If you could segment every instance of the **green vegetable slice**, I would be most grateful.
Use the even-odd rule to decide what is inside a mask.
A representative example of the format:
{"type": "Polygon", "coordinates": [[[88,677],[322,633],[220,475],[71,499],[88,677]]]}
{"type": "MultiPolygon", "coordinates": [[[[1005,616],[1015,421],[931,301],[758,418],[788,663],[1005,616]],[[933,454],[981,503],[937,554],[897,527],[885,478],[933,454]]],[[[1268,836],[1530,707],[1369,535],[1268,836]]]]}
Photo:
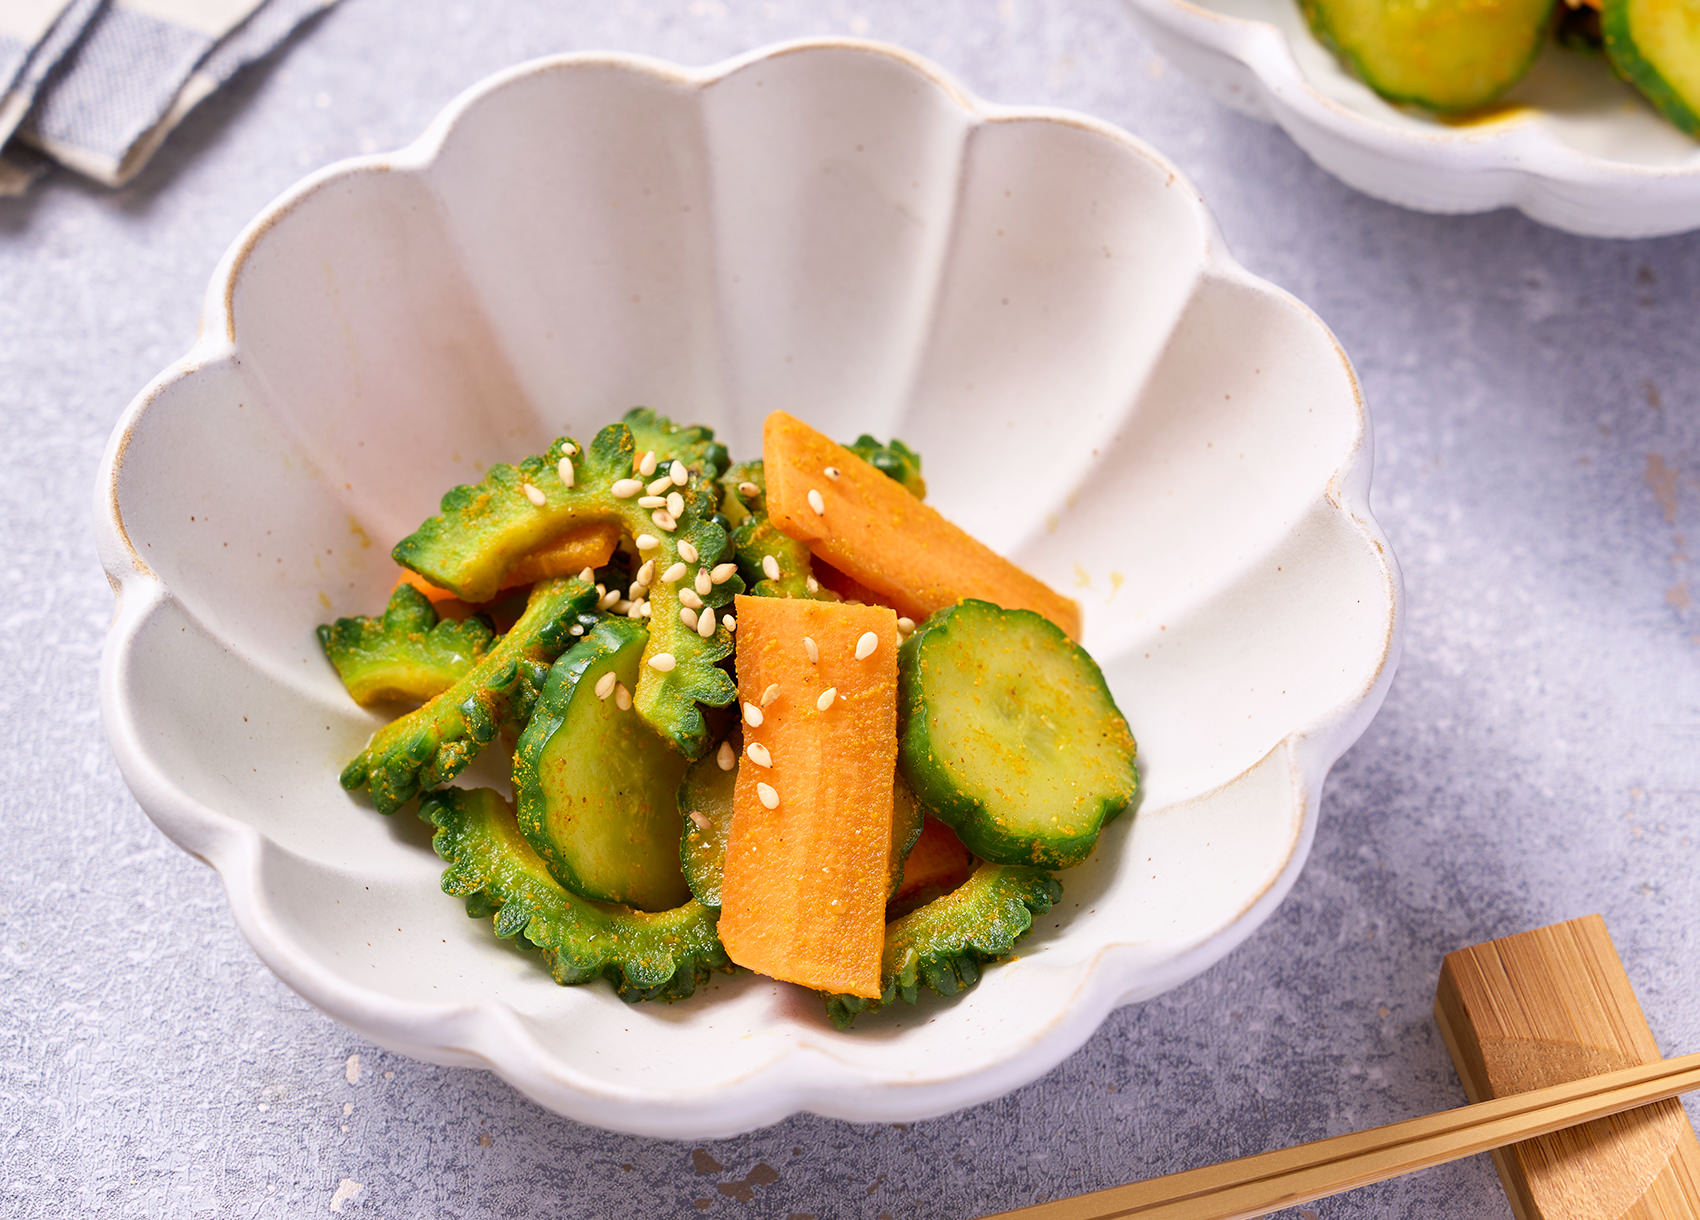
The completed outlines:
{"type": "Polygon", "coordinates": [[[715,971],[732,971],[716,932],[717,914],[692,899],[667,912],[647,913],[582,898],[556,883],[543,861],[527,844],[507,803],[495,791],[450,789],[432,794],[421,806],[420,816],[437,828],[432,845],[449,866],[442,878],[443,891],[464,899],[469,917],[495,916],[495,934],[506,939],[519,936],[542,951],[557,982],[570,986],[605,977],[626,1002],[685,999],[715,971]]]}
{"type": "Polygon", "coordinates": [[[1439,111],[1462,111],[1486,105],[1517,82],[1525,73],[1544,44],[1554,0],[1300,0],[1313,33],[1340,56],[1373,90],[1392,101],[1411,103],[1439,111]]]}
{"type": "Polygon", "coordinates": [[[1700,136],[1700,4],[1692,0],[1603,0],[1600,17],[1606,51],[1616,71],[1638,89],[1674,125],[1691,136],[1700,136]]]}
{"type": "Polygon", "coordinates": [[[552,662],[572,642],[572,627],[584,629],[597,596],[595,587],[579,579],[558,578],[535,585],[522,616],[471,669],[426,704],[378,730],[361,754],[342,771],[340,783],[349,790],[367,789],[379,812],[391,813],[420,792],[442,786],[461,772],[505,724],[520,723],[529,717],[552,662]]]}
{"type": "Polygon", "coordinates": [[[636,717],[628,693],[635,684],[648,633],[640,621],[606,618],[555,663],[516,749],[513,776],[518,822],[524,836],[561,884],[581,896],[652,911],[674,908],[690,897],[678,859],[682,825],[675,792],[688,763],[636,717]]]}
{"type": "Polygon", "coordinates": [[[1056,626],[1032,611],[1003,609],[986,602],[968,599],[932,616],[904,644],[899,655],[900,769],[924,807],[953,828],[972,853],[990,862],[1060,868],[1079,864],[1092,850],[1102,825],[1126,809],[1137,793],[1136,744],[1094,661],[1056,626]]]}
{"type": "MultiPolygon", "coordinates": [[[[441,510],[395,547],[394,558],[465,600],[480,602],[494,594],[502,574],[519,557],[587,521],[617,521],[648,577],[640,591],[649,609],[650,634],[634,700],[642,720],[688,758],[699,757],[711,741],[702,708],[724,706],[735,699],[735,684],[718,666],[732,654],[732,639],[718,618],[743,586],[735,574],[711,584],[709,575],[730,550],[724,529],[702,510],[717,494],[701,486],[712,481],[712,456],[695,456],[702,469],[688,471],[687,488],[671,487],[685,500],[680,513],[649,503],[646,483],[662,479],[670,464],[659,457],[652,474],[644,475],[631,428],[619,422],[601,430],[586,450],[565,437],[517,466],[495,465],[480,484],[454,488],[442,498],[441,510]],[[698,612],[715,611],[714,627],[706,637],[696,629],[698,612]],[[665,574],[681,570],[684,577],[668,581],[665,574]],[[680,609],[691,608],[688,622],[681,619],[680,609]]],[[[679,437],[707,430],[686,428],[679,437]]]]}
{"type": "MultiPolygon", "coordinates": [[[[716,910],[720,907],[727,840],[732,819],[736,777],[735,760],[731,767],[722,768],[717,753],[690,764],[677,793],[677,805],[683,815],[683,832],[680,845],[680,859],[689,889],[696,900],[716,910]]],[[[739,746],[729,740],[730,759],[736,760],[739,746]]]]}
{"type": "Polygon", "coordinates": [[[317,636],[326,655],[354,700],[364,707],[396,701],[423,703],[455,684],[488,651],[495,634],[488,621],[477,615],[460,622],[441,619],[428,598],[412,585],[402,584],[395,589],[383,615],[345,617],[317,627],[317,636]]]}
{"type": "Polygon", "coordinates": [[[899,1000],[914,1004],[922,986],[949,998],[977,984],[981,965],[1010,956],[1019,940],[1031,929],[1034,918],[1047,912],[1060,899],[1061,885],[1047,873],[1034,867],[982,864],[961,887],[887,924],[882,955],[882,995],[876,1000],[844,995],[825,996],[827,1011],[837,1028],[848,1028],[860,1013],[877,1011],[899,1000]]]}
{"type": "MultiPolygon", "coordinates": [[[[679,856],[691,894],[705,905],[719,909],[727,841],[732,820],[736,769],[723,769],[713,754],[690,765],[678,790],[677,803],[685,818],[679,856]]],[[[894,785],[894,807],[891,837],[888,899],[901,885],[903,864],[921,834],[925,815],[900,775],[894,785]]],[[[740,751],[735,740],[729,740],[730,759],[736,759],[740,751]]]]}
{"type": "Polygon", "coordinates": [[[888,443],[881,443],[873,435],[863,434],[845,447],[903,486],[918,499],[925,500],[926,487],[921,468],[922,462],[921,455],[900,439],[894,438],[888,443]]]}

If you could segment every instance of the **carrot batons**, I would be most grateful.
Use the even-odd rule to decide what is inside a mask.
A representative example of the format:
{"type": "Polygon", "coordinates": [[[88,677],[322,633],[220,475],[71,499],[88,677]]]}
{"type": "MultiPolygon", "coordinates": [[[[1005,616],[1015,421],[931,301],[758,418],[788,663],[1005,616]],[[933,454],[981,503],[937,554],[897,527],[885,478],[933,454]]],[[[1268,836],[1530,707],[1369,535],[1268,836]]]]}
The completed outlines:
{"type": "Polygon", "coordinates": [[[739,761],[723,882],[719,933],[730,959],[761,974],[832,993],[878,998],[896,761],[897,626],[890,608],[742,595],[736,601],[739,705],[760,710],[744,719],[745,754],[739,761]]]}
{"type": "MultiPolygon", "coordinates": [[[[610,522],[593,522],[576,527],[556,540],[521,558],[503,577],[500,588],[504,590],[534,583],[540,580],[576,574],[587,567],[598,568],[608,563],[620,538],[620,526],[610,522]]],[[[462,605],[453,593],[432,584],[413,571],[403,568],[397,582],[410,584],[421,591],[443,613],[456,610],[462,605]],[[455,603],[446,609],[440,603],[455,603]]]]}
{"type": "Polygon", "coordinates": [[[978,598],[1009,609],[1028,609],[1040,613],[1077,640],[1080,629],[1079,607],[970,536],[870,464],[783,411],[770,413],[764,425],[763,450],[768,510],[773,523],[787,535],[805,542],[813,553],[916,621],[967,598],[978,598]],[[836,479],[824,473],[829,466],[837,471],[836,479]]]}
{"type": "Polygon", "coordinates": [[[954,890],[964,883],[974,871],[976,860],[951,828],[928,814],[920,835],[906,860],[900,885],[889,904],[892,911],[901,914],[954,890]]]}

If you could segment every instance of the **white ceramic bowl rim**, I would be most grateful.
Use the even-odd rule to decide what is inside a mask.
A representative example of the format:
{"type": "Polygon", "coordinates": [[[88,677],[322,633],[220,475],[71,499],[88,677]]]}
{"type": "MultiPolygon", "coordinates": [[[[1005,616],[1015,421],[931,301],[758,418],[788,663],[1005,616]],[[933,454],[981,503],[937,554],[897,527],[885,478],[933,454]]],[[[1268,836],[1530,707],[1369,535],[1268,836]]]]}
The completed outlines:
{"type": "MultiPolygon", "coordinates": [[[[121,416],[103,459],[95,499],[100,554],[119,603],[102,656],[102,715],[122,772],[144,810],[173,841],[220,873],[238,926],[261,959],[289,986],[336,1019],[386,1045],[436,1062],[485,1065],[551,1109],[596,1125],[674,1138],[730,1134],[805,1111],[863,1121],[922,1118],[997,1096],[1042,1074],[1079,1047],[1130,992],[1125,980],[1089,968],[1074,999],[1017,1054],[970,1073],[864,1094],[830,1044],[806,1040],[728,1088],[709,1095],[667,1098],[667,1106],[599,1085],[543,1053],[511,1008],[492,997],[438,1004],[410,1003],[350,987],[294,943],[270,906],[266,872],[270,852],[283,851],[256,830],[187,795],[147,751],[135,711],[119,690],[124,657],[149,619],[172,601],[172,594],[131,545],[116,495],[130,435],[156,398],[171,386],[236,351],[232,300],[249,254],[271,226],[328,181],[364,172],[428,166],[459,117],[482,98],[531,75],[587,65],[615,67],[697,87],[709,85],[759,60],[829,48],[892,58],[923,76],[976,121],[1045,120],[1075,125],[1112,140],[1168,173],[1200,216],[1212,272],[1273,294],[1325,330],[1303,305],[1243,272],[1226,254],[1197,192],[1153,150],[1113,126],[1066,111],[998,106],[979,101],[927,62],[893,47],[856,40],[817,39],[780,44],[697,70],[626,54],[574,54],[535,60],[498,74],[462,94],[409,146],[397,153],[349,159],[311,175],[267,207],[233,243],[211,278],[196,344],[138,395],[121,416]]],[[[1290,734],[1269,753],[1285,757],[1306,805],[1286,866],[1228,928],[1141,978],[1139,995],[1152,995],[1192,976],[1237,946],[1272,912],[1296,879],[1314,833],[1323,776],[1378,710],[1391,681],[1402,637],[1398,569],[1368,509],[1369,425],[1358,397],[1359,441],[1328,482],[1327,497],[1378,554],[1387,595],[1387,636],[1379,661],[1361,695],[1290,734]]],[[[1340,352],[1354,396],[1358,385],[1340,352]]]]}

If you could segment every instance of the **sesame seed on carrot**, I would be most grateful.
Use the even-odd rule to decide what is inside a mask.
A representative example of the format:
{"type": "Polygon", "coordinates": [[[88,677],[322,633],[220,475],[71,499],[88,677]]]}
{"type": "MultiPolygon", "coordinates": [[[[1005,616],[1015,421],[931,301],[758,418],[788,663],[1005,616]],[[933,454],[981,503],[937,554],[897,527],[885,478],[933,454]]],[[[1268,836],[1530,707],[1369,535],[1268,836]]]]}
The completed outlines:
{"type": "Polygon", "coordinates": [[[855,656],[857,660],[863,660],[872,655],[877,648],[879,642],[877,634],[872,631],[867,631],[860,636],[855,647],[855,656]]]}
{"type": "Polygon", "coordinates": [[[818,515],[824,515],[825,509],[824,499],[818,489],[810,488],[807,494],[807,500],[812,510],[818,515]]]}
{"type": "Polygon", "coordinates": [[[746,747],[746,755],[757,765],[770,770],[772,766],[772,757],[767,748],[759,742],[750,742],[746,747]]]}
{"type": "Polygon", "coordinates": [[[763,806],[771,810],[777,808],[779,801],[778,792],[770,785],[764,782],[757,784],[757,795],[763,806]]]}
{"type": "Polygon", "coordinates": [[[821,693],[816,702],[817,709],[823,712],[831,707],[837,696],[837,687],[829,687],[821,693]]]}

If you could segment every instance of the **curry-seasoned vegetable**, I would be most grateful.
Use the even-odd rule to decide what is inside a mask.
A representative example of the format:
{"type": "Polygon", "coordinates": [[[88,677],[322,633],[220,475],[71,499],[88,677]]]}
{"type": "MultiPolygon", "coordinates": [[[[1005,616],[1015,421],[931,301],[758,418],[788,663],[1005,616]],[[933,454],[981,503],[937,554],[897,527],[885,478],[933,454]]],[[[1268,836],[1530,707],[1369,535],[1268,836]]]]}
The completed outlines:
{"type": "Polygon", "coordinates": [[[416,588],[405,584],[396,587],[382,616],[343,617],[317,628],[317,639],[355,702],[366,707],[393,701],[423,702],[442,692],[467,673],[488,650],[495,635],[490,623],[477,615],[461,621],[441,619],[430,600],[416,588]]]}
{"type": "Polygon", "coordinates": [[[780,532],[768,519],[763,464],[759,459],[734,465],[722,478],[722,511],[732,524],[731,545],[742,578],[753,595],[837,600],[836,595],[821,587],[812,574],[812,556],[807,546],[780,532]]]}
{"type": "Polygon", "coordinates": [[[1060,897],[1062,887],[1048,873],[1033,867],[982,864],[961,887],[887,924],[882,953],[880,999],[872,1000],[843,995],[826,996],[827,1011],[837,1028],[848,1028],[860,1013],[877,1011],[899,1000],[914,1004],[923,986],[945,997],[953,996],[977,984],[981,965],[1009,956],[1020,939],[1032,928],[1034,918],[1049,911],[1060,897]]]}
{"type": "Polygon", "coordinates": [[[518,823],[524,836],[561,884],[581,896],[656,912],[680,905],[689,895],[680,866],[681,823],[675,792],[688,763],[636,717],[630,699],[648,632],[639,620],[609,618],[600,623],[555,663],[516,749],[513,774],[518,823]]]}
{"type": "Polygon", "coordinates": [[[1545,41],[1554,0],[1300,0],[1304,14],[1317,38],[1336,52],[1376,92],[1393,101],[1414,103],[1437,111],[1465,111],[1488,104],[1517,82],[1526,72],[1545,41]]]}
{"type": "Polygon", "coordinates": [[[889,443],[881,443],[873,435],[863,434],[845,447],[901,485],[918,499],[925,500],[926,486],[922,473],[921,455],[895,436],[889,443]]]}
{"type": "Polygon", "coordinates": [[[1606,50],[1615,70],[1636,87],[1669,121],[1690,136],[1700,136],[1700,6],[1692,0],[1603,0],[1599,18],[1606,50]]]}
{"type": "MultiPolygon", "coordinates": [[[[714,754],[690,765],[678,792],[678,805],[685,818],[680,853],[686,880],[693,896],[706,905],[719,908],[727,839],[731,823],[736,780],[735,763],[724,767],[714,754]]],[[[922,834],[924,814],[906,783],[897,775],[893,789],[893,815],[890,853],[888,899],[896,894],[902,882],[904,863],[922,834]]],[[[737,738],[728,739],[729,763],[737,758],[741,749],[737,738]]]]}
{"type": "Polygon", "coordinates": [[[974,855],[991,862],[1061,868],[1079,864],[1092,850],[1102,825],[1128,808],[1137,792],[1136,743],[1095,662],[1054,624],[1033,611],[1005,609],[969,599],[932,616],[904,643],[900,655],[900,769],[925,808],[954,829],[974,855]]]}
{"type": "Polygon", "coordinates": [[[713,430],[701,425],[681,425],[649,408],[640,407],[629,410],[621,420],[632,432],[635,452],[641,457],[645,452],[655,452],[659,472],[676,460],[683,463],[691,477],[682,489],[686,501],[694,506],[700,515],[709,516],[718,510],[720,498],[720,479],[731,462],[726,446],[715,439],[713,430]]]}
{"type": "Polygon", "coordinates": [[[552,662],[573,641],[572,628],[582,628],[597,597],[595,587],[575,578],[559,578],[534,585],[525,613],[469,671],[427,703],[378,730],[365,749],[341,772],[341,785],[349,790],[367,789],[377,809],[389,814],[420,792],[442,786],[461,772],[504,725],[521,723],[529,716],[552,662]]]}
{"type": "MultiPolygon", "coordinates": [[[[495,590],[511,562],[586,520],[618,521],[637,563],[636,582],[625,590],[609,589],[602,594],[602,608],[650,620],[650,633],[634,701],[644,721],[687,758],[699,757],[710,742],[703,708],[724,706],[735,698],[735,684],[717,665],[732,654],[732,639],[718,618],[743,584],[726,560],[730,548],[723,528],[699,509],[714,493],[699,486],[688,500],[683,488],[713,480],[706,469],[693,475],[682,458],[664,465],[652,450],[638,451],[630,428],[622,422],[601,430],[587,450],[568,439],[557,440],[544,454],[514,465],[495,465],[479,485],[455,487],[442,498],[441,511],[394,548],[395,559],[466,601],[478,602],[495,590]]],[[[680,437],[707,430],[685,429],[680,437]]]]}
{"type": "Polygon", "coordinates": [[[453,789],[433,794],[421,805],[420,816],[437,828],[432,845],[449,866],[441,879],[444,892],[464,899],[469,917],[494,916],[495,934],[506,939],[519,936],[542,951],[557,982],[571,986],[605,977],[624,1001],[676,1000],[688,997],[715,972],[732,970],[715,932],[716,914],[693,899],[665,912],[647,913],[582,898],[561,887],[521,834],[509,805],[495,791],[453,789]]]}

